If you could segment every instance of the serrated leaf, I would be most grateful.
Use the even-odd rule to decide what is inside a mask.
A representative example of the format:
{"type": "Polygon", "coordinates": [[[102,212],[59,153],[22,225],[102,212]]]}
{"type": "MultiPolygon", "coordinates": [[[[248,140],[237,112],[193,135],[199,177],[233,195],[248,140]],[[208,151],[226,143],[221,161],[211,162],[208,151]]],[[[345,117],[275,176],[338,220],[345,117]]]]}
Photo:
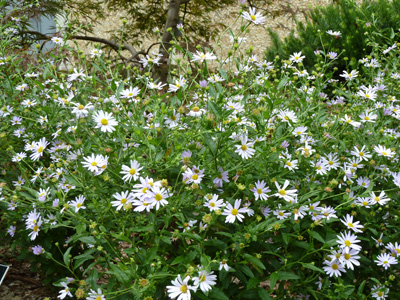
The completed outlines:
{"type": "Polygon", "coordinates": [[[319,272],[324,273],[324,272],[321,268],[315,267],[317,266],[310,264],[312,263],[301,263],[303,267],[319,272]]]}
{"type": "Polygon", "coordinates": [[[239,264],[241,265],[236,265],[235,268],[239,270],[245,274],[249,277],[251,278],[255,276],[251,269],[246,265],[239,264]]]}
{"type": "Polygon", "coordinates": [[[37,200],[39,196],[38,190],[37,192],[36,190],[26,187],[23,188],[27,191],[28,191],[31,196],[33,196],[34,199],[37,200]]]}
{"type": "Polygon", "coordinates": [[[18,194],[23,196],[27,199],[36,201],[37,199],[38,198],[32,197],[32,195],[25,192],[19,192],[18,194]]]}
{"type": "Polygon", "coordinates": [[[211,291],[209,295],[212,298],[210,299],[225,300],[229,300],[229,299],[222,291],[215,287],[211,290],[211,291]]]}
{"type": "Polygon", "coordinates": [[[253,264],[262,269],[265,270],[266,268],[262,262],[257,258],[249,254],[244,254],[244,256],[247,260],[248,261],[253,264]]]}
{"type": "Polygon", "coordinates": [[[80,237],[79,240],[86,244],[95,245],[96,242],[94,237],[92,236],[82,236],[84,237],[80,237]]]}
{"type": "Polygon", "coordinates": [[[228,76],[227,72],[223,69],[221,68],[219,71],[221,75],[222,79],[223,77],[227,82],[228,80],[228,76]]]}
{"type": "Polygon", "coordinates": [[[299,279],[301,278],[297,275],[289,272],[280,271],[279,273],[278,271],[279,278],[278,276],[279,280],[292,280],[299,279]]]}
{"type": "Polygon", "coordinates": [[[217,119],[221,119],[222,114],[222,110],[221,109],[216,103],[212,101],[208,101],[207,104],[207,108],[214,114],[217,119]]]}
{"type": "Polygon", "coordinates": [[[179,264],[179,263],[184,261],[185,259],[183,256],[179,256],[175,258],[171,264],[172,265],[179,264]]]}
{"type": "Polygon", "coordinates": [[[266,290],[260,287],[258,287],[257,290],[259,296],[261,300],[273,300],[273,299],[266,290]]]}
{"type": "MultiPolygon", "coordinates": [[[[74,264],[74,270],[76,269],[80,266],[85,262],[91,259],[94,259],[94,256],[90,254],[94,252],[92,251],[93,252],[88,251],[88,252],[78,256],[74,258],[75,263],[74,264]]],[[[90,249],[93,250],[95,249],[90,249]]]]}
{"type": "Polygon", "coordinates": [[[117,279],[120,283],[125,284],[129,283],[130,279],[126,272],[121,269],[120,266],[121,265],[110,264],[111,271],[107,271],[106,273],[115,275],[117,279]]]}
{"type": "Polygon", "coordinates": [[[315,239],[323,243],[325,243],[325,241],[320,234],[314,231],[310,231],[308,232],[310,236],[311,236],[315,239]]]}
{"type": "Polygon", "coordinates": [[[277,89],[279,92],[288,81],[289,79],[290,78],[286,77],[282,79],[279,83],[277,87],[277,89]]]}
{"type": "Polygon", "coordinates": [[[68,183],[74,186],[78,187],[82,187],[83,185],[76,180],[73,176],[68,175],[64,175],[64,177],[68,183]]]}
{"type": "Polygon", "coordinates": [[[248,290],[252,289],[258,285],[260,281],[259,278],[255,277],[254,277],[250,278],[250,279],[247,284],[247,288],[248,290]]]}

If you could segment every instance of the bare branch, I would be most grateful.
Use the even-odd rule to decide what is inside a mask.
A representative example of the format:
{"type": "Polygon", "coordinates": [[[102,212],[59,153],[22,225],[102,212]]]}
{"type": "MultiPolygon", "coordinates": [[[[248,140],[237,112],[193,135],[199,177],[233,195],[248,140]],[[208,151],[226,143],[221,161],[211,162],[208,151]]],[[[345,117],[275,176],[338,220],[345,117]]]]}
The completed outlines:
{"type": "MultiPolygon", "coordinates": [[[[68,38],[70,39],[79,40],[83,40],[101,43],[105,44],[110,47],[116,51],[122,50],[126,50],[130,52],[132,56],[132,57],[136,57],[141,54],[145,54],[145,52],[143,51],[136,51],[134,47],[130,45],[125,43],[123,44],[119,44],[111,40],[107,40],[107,39],[90,36],[83,36],[73,35],[68,38]]],[[[35,40],[49,40],[51,37],[36,31],[22,31],[24,32],[20,32],[20,34],[30,34],[38,36],[35,40]]]]}

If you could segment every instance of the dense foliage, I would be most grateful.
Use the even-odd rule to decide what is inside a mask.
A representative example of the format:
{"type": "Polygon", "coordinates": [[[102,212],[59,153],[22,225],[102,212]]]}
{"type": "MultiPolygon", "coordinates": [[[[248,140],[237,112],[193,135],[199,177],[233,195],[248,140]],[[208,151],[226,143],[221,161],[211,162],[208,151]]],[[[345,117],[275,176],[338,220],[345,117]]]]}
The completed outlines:
{"type": "Polygon", "coordinates": [[[336,78],[344,68],[346,70],[348,63],[353,68],[357,67],[358,61],[370,53],[373,48],[367,36],[373,34],[375,43],[380,43],[392,41],[397,42],[398,40],[394,33],[400,26],[400,0],[376,0],[378,1],[364,0],[359,7],[353,0],[342,0],[326,6],[318,7],[309,11],[306,15],[306,22],[298,22],[296,30],[293,30],[289,36],[282,41],[276,32],[270,29],[269,31],[273,44],[266,52],[267,59],[272,60],[278,55],[283,58],[287,57],[292,53],[301,51],[307,58],[304,62],[305,67],[309,68],[314,66],[317,62],[317,57],[313,54],[315,50],[333,51],[337,53],[345,59],[338,60],[332,65],[332,69],[336,67],[337,71],[335,74],[336,78]],[[340,32],[341,36],[334,38],[326,34],[327,31],[336,32],[340,32]]]}
{"type": "MultiPolygon", "coordinates": [[[[52,38],[56,48],[47,54],[37,53],[38,61],[31,60],[33,50],[21,50],[11,32],[19,27],[18,17],[2,26],[0,44],[0,154],[0,211],[1,223],[0,238],[47,275],[48,280],[59,288],[59,298],[112,299],[282,299],[396,299],[400,297],[398,258],[400,254],[399,227],[400,194],[399,143],[400,98],[398,61],[397,28],[392,39],[377,43],[380,30],[364,36],[374,47],[355,67],[339,70],[343,83],[332,78],[331,66],[344,57],[329,55],[330,48],[305,56],[299,52],[288,55],[283,63],[259,60],[250,50],[242,52],[240,42],[248,26],[262,25],[265,20],[260,12],[251,8],[240,12],[241,31],[233,33],[232,57],[215,57],[216,51],[199,47],[194,53],[173,44],[177,67],[170,72],[171,82],[153,82],[148,74],[160,57],[150,56],[141,60],[143,70],[127,68],[128,76],[122,79],[120,68],[105,60],[101,49],[93,49],[90,60],[80,55],[61,37],[52,38]],[[316,55],[320,69],[304,68],[303,62],[316,55]],[[64,71],[66,57],[74,64],[64,71]]],[[[321,36],[337,41],[336,37],[321,30],[321,36]]]]}

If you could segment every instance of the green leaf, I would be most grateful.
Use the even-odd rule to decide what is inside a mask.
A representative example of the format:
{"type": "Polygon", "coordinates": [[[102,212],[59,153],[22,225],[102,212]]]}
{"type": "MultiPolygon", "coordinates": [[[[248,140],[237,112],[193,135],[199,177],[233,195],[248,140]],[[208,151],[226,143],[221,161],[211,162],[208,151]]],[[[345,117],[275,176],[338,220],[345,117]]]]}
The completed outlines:
{"type": "Polygon", "coordinates": [[[321,268],[315,267],[317,266],[310,264],[312,263],[301,263],[302,266],[309,269],[319,272],[324,273],[324,272],[321,268]]]}
{"type": "Polygon", "coordinates": [[[68,183],[74,186],[79,187],[83,187],[83,185],[76,180],[73,176],[68,175],[64,175],[64,177],[68,183]]]}
{"type": "Polygon", "coordinates": [[[315,239],[323,243],[325,243],[325,241],[320,234],[314,231],[310,231],[308,232],[310,236],[311,236],[315,239]]]}
{"type": "Polygon", "coordinates": [[[223,77],[227,82],[228,80],[228,76],[227,72],[223,69],[221,68],[219,71],[221,75],[222,79],[223,77]]]}
{"type": "Polygon", "coordinates": [[[250,279],[247,284],[247,288],[248,290],[252,289],[258,285],[260,281],[259,278],[255,277],[254,277],[250,278],[250,279]]]}
{"type": "Polygon", "coordinates": [[[30,194],[35,198],[33,199],[37,200],[39,196],[39,193],[35,190],[27,187],[23,187],[25,190],[29,192],[29,194],[30,194]]]}
{"type": "Polygon", "coordinates": [[[258,287],[257,290],[259,296],[261,300],[273,300],[273,299],[266,290],[260,287],[258,287]]]}
{"type": "Polygon", "coordinates": [[[79,240],[86,244],[95,245],[96,242],[94,237],[92,236],[82,236],[84,237],[80,237],[79,240]]]}
{"type": "Polygon", "coordinates": [[[70,252],[71,251],[73,247],[72,246],[68,248],[64,254],[63,257],[64,262],[66,266],[69,266],[70,262],[70,256],[69,258],[70,252]]]}
{"type": "Polygon", "coordinates": [[[270,276],[270,289],[273,290],[274,286],[275,288],[276,282],[277,282],[279,278],[279,274],[277,272],[273,272],[270,276]]]}
{"type": "Polygon", "coordinates": [[[123,284],[126,284],[130,282],[130,279],[126,272],[123,272],[125,271],[121,269],[122,266],[124,267],[126,266],[121,265],[110,264],[111,271],[107,271],[106,273],[110,274],[115,275],[118,281],[123,284]]]}
{"type": "Polygon", "coordinates": [[[279,278],[278,276],[279,280],[290,280],[299,279],[301,278],[297,275],[289,272],[280,271],[279,273],[278,271],[279,278]]]}
{"type": "Polygon", "coordinates": [[[175,258],[171,264],[172,265],[178,264],[184,261],[186,259],[182,256],[179,256],[175,258]]]}
{"type": "Polygon", "coordinates": [[[37,196],[36,198],[33,197],[29,194],[25,192],[19,192],[19,194],[23,196],[27,199],[35,201],[37,200],[37,196]]]}
{"type": "Polygon", "coordinates": [[[279,92],[288,81],[289,79],[288,77],[284,77],[279,83],[277,87],[277,89],[279,92]]]}
{"type": "Polygon", "coordinates": [[[200,258],[201,265],[204,267],[208,267],[210,264],[210,257],[206,255],[202,255],[200,258]]]}
{"type": "Polygon", "coordinates": [[[255,276],[251,269],[246,265],[238,264],[240,265],[236,265],[235,268],[241,271],[249,277],[251,278],[255,276]]]}
{"type": "Polygon", "coordinates": [[[80,266],[85,262],[88,260],[96,258],[90,253],[92,253],[96,250],[94,249],[90,249],[89,251],[85,253],[74,258],[74,262],[75,261],[73,269],[75,270],[76,269],[80,266]]]}
{"type": "Polygon", "coordinates": [[[244,257],[251,263],[264,270],[266,269],[266,268],[262,262],[257,258],[249,254],[244,254],[244,257]]]}
{"type": "Polygon", "coordinates": [[[289,234],[284,233],[280,234],[282,235],[283,242],[287,245],[289,242],[289,238],[291,238],[287,235],[289,234]]]}
{"type": "Polygon", "coordinates": [[[366,280],[363,280],[361,284],[358,289],[357,294],[358,295],[362,295],[362,293],[364,289],[366,282],[366,280]]]}
{"type": "Polygon", "coordinates": [[[208,133],[204,133],[204,143],[206,144],[213,156],[216,154],[217,148],[215,143],[212,139],[210,134],[208,133]]]}
{"type": "Polygon", "coordinates": [[[222,115],[222,111],[220,107],[214,102],[212,101],[208,101],[207,104],[207,108],[215,115],[217,119],[221,119],[222,115]]]}
{"type": "Polygon", "coordinates": [[[165,236],[161,236],[161,240],[167,244],[171,245],[169,244],[171,244],[171,239],[169,237],[165,236]]]}
{"type": "Polygon", "coordinates": [[[85,280],[89,286],[96,286],[97,283],[96,282],[98,278],[98,273],[97,269],[93,268],[90,273],[86,280],[85,280]]]}
{"type": "Polygon", "coordinates": [[[222,291],[215,287],[211,290],[211,291],[209,295],[212,298],[210,299],[225,300],[229,300],[229,299],[222,291]]]}

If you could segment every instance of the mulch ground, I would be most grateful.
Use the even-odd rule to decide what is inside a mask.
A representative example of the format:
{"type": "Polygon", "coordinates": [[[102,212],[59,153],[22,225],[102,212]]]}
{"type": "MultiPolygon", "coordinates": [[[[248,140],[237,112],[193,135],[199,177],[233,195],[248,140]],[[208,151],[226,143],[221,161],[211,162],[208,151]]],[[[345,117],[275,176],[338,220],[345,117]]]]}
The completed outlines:
{"type": "Polygon", "coordinates": [[[0,300],[56,300],[58,293],[45,286],[41,283],[41,279],[39,275],[31,272],[29,263],[18,261],[9,253],[9,249],[0,246],[0,264],[11,266],[0,288],[0,300]]]}

